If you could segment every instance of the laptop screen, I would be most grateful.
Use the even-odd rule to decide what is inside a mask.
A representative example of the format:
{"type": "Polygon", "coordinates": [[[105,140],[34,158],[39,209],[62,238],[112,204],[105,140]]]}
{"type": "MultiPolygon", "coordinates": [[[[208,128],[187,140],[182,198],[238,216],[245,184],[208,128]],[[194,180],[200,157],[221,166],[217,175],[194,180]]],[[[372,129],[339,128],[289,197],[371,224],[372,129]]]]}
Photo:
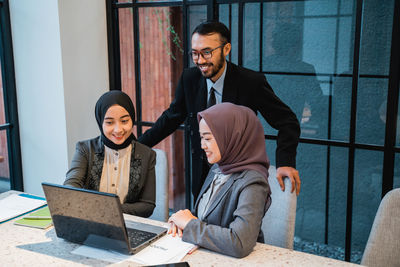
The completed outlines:
{"type": "Polygon", "coordinates": [[[127,254],[131,250],[128,246],[124,221],[120,206],[119,199],[116,195],[100,192],[46,183],[42,183],[43,188],[52,217],[53,222],[57,236],[72,242],[101,248],[120,251],[127,254]]]}

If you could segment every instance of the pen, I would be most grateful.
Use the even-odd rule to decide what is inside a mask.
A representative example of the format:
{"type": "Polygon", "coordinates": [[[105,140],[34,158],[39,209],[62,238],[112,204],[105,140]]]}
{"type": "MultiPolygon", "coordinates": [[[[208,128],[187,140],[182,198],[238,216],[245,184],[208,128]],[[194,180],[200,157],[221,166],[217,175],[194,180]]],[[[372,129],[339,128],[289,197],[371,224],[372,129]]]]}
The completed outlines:
{"type": "Polygon", "coordinates": [[[27,219],[38,220],[51,220],[51,217],[47,216],[26,216],[28,217],[24,217],[23,219],[27,219]]]}

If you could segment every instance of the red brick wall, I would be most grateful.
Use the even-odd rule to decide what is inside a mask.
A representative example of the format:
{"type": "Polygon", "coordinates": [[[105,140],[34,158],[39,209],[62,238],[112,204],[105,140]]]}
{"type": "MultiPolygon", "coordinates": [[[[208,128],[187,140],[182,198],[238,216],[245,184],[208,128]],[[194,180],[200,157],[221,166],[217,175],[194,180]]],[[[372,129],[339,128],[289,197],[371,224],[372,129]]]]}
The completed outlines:
{"type": "MultiPolygon", "coordinates": [[[[9,171],[8,154],[7,137],[6,130],[2,130],[1,132],[0,130],[0,177],[3,178],[9,178],[9,171]]],[[[5,118],[4,105],[4,99],[2,83],[1,71],[0,73],[0,125],[4,124],[6,122],[5,118]]]]}
{"type": "MultiPolygon", "coordinates": [[[[139,10],[140,66],[141,77],[142,109],[142,121],[154,122],[169,105],[173,99],[174,93],[182,68],[182,52],[172,40],[174,36],[172,28],[167,28],[172,25],[174,30],[179,33],[181,40],[182,32],[180,8],[156,7],[158,8],[143,8],[139,10]]],[[[179,209],[184,207],[184,166],[183,162],[184,154],[183,131],[177,131],[155,147],[165,150],[168,155],[170,174],[170,208],[179,209]]],[[[122,90],[128,93],[135,102],[135,75],[134,56],[133,33],[133,15],[130,9],[122,9],[119,13],[120,39],[121,63],[122,90]]]]}

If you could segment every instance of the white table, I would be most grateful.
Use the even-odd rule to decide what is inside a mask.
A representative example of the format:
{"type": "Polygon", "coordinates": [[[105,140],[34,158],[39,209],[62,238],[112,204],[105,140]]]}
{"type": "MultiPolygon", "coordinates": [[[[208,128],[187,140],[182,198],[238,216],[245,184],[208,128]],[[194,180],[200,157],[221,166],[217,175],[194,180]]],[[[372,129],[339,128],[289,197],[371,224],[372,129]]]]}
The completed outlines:
{"type": "MultiPolygon", "coordinates": [[[[114,264],[73,254],[70,252],[79,246],[56,237],[54,226],[46,230],[20,226],[12,224],[15,219],[10,221],[0,224],[0,266],[105,266],[140,266],[136,263],[127,261],[114,264]]],[[[197,250],[192,254],[186,256],[183,260],[188,262],[190,266],[361,266],[358,265],[305,253],[281,248],[260,243],[257,243],[252,253],[247,257],[240,259],[222,255],[202,248],[197,250]]],[[[143,218],[129,215],[125,215],[126,219],[136,220],[166,227],[166,223],[143,218]]],[[[0,198],[11,193],[6,193],[0,194],[0,198]]]]}

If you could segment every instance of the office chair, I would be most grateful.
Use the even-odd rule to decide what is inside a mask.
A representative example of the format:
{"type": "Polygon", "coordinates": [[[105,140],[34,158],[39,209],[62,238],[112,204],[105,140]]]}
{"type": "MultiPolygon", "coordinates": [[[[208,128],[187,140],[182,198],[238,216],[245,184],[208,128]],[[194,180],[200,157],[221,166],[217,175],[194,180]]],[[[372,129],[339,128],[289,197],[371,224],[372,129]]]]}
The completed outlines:
{"type": "Polygon", "coordinates": [[[400,266],[400,188],[394,189],[388,192],[381,201],[376,215],[373,224],[361,262],[361,264],[371,267],[378,266],[392,267],[393,266],[400,266]]]}
{"type": "Polygon", "coordinates": [[[168,162],[166,152],[162,150],[158,149],[153,149],[156,153],[156,163],[155,167],[156,183],[156,206],[150,218],[156,220],[163,221],[167,221],[169,216],[169,202],[168,191],[169,179],[168,162]]]}
{"type": "Polygon", "coordinates": [[[295,224],[297,197],[295,192],[291,193],[291,184],[290,179],[286,178],[284,179],[285,191],[282,191],[276,178],[276,170],[275,166],[270,166],[269,171],[269,177],[268,179],[271,191],[271,196],[272,202],[270,207],[266,213],[263,219],[261,228],[264,235],[265,243],[268,244],[284,248],[293,249],[295,224]]]}

